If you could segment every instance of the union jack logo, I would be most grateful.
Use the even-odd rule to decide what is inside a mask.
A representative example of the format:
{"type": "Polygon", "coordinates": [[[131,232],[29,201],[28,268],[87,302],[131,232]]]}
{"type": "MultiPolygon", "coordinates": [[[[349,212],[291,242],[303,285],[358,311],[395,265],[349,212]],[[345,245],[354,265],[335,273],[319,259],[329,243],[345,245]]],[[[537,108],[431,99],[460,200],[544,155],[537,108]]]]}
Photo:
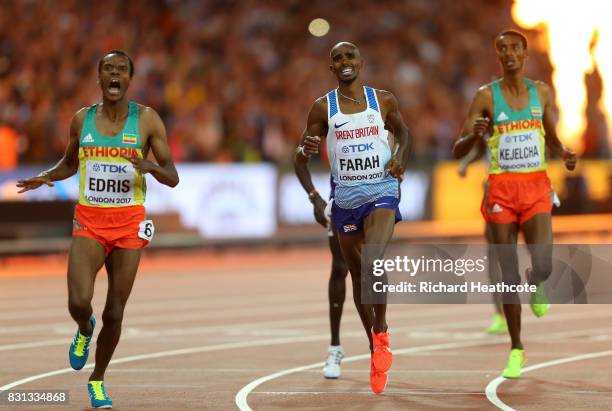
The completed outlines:
{"type": "Polygon", "coordinates": [[[355,231],[357,230],[357,226],[355,224],[351,224],[349,225],[345,225],[344,224],[343,229],[345,233],[355,231]]]}

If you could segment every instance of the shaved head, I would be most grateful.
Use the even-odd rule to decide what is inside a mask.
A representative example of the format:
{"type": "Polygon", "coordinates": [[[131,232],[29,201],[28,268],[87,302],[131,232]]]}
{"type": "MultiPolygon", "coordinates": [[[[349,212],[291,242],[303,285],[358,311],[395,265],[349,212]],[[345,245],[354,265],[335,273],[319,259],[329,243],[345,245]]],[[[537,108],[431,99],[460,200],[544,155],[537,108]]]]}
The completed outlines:
{"type": "Polygon", "coordinates": [[[355,44],[343,41],[336,44],[330,51],[330,70],[337,78],[339,82],[349,84],[356,80],[363,65],[363,61],[358,48],[355,44]]]}
{"type": "Polygon", "coordinates": [[[342,47],[349,47],[353,49],[355,53],[355,54],[359,56],[360,54],[359,48],[354,44],[350,42],[340,42],[335,45],[332,48],[330,52],[330,57],[334,58],[333,57],[334,52],[338,49],[342,47]]]}

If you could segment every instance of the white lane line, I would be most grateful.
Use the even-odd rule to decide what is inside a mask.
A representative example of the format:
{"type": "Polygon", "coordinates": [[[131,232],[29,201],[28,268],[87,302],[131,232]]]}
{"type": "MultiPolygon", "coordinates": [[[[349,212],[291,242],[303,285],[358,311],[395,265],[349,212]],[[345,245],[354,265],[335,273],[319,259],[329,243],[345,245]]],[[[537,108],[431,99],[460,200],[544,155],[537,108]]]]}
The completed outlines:
{"type": "MultiPolygon", "coordinates": [[[[324,362],[318,362],[316,363],[307,365],[279,371],[257,379],[244,386],[237,394],[235,398],[235,402],[238,408],[242,411],[252,411],[251,407],[248,405],[247,398],[250,393],[258,386],[268,381],[291,374],[309,370],[315,368],[319,368],[324,366],[324,362]]],[[[493,340],[485,341],[475,341],[428,345],[401,349],[394,349],[392,354],[397,355],[427,351],[473,347],[479,346],[499,344],[506,340],[498,337],[493,340]]],[[[343,358],[343,363],[365,360],[370,358],[370,353],[360,355],[343,358]]]]}
{"type": "MultiPolygon", "coordinates": [[[[292,343],[325,340],[329,338],[329,333],[308,336],[279,338],[246,342],[229,343],[160,352],[138,355],[111,360],[110,364],[117,364],[148,359],[191,354],[196,353],[239,348],[253,347],[267,345],[279,345],[292,343]]],[[[0,387],[0,391],[7,390],[23,384],[53,376],[68,373],[74,371],[72,368],[66,368],[39,374],[10,383],[0,387]]],[[[459,328],[463,325],[469,324],[474,326],[474,323],[480,324],[484,321],[466,321],[462,323],[460,322],[437,324],[432,324],[422,328],[459,328]]],[[[429,313],[423,313],[425,317],[434,316],[438,311],[443,312],[445,307],[440,307],[439,310],[430,310],[429,313]]],[[[344,337],[348,337],[362,335],[363,331],[345,332],[344,337]]],[[[84,369],[89,369],[94,367],[95,363],[84,366],[84,369]]],[[[408,317],[416,315],[411,313],[407,313],[408,317]]],[[[395,330],[400,331],[402,327],[395,330]]]]}
{"type": "MultiPolygon", "coordinates": [[[[247,401],[248,395],[258,386],[268,381],[291,374],[310,370],[316,368],[323,367],[324,361],[316,363],[279,371],[260,378],[251,382],[243,387],[237,394],[235,398],[235,403],[241,411],[252,411],[247,401]]],[[[413,353],[434,351],[458,348],[464,348],[493,345],[507,342],[507,337],[498,337],[493,339],[485,341],[466,341],[442,344],[429,345],[393,350],[393,355],[400,355],[413,353]]],[[[577,330],[534,336],[529,340],[546,340],[558,338],[575,337],[600,332],[601,328],[586,330],[577,330]]],[[[370,354],[347,357],[343,358],[343,363],[369,359],[370,355],[370,354]]]]}
{"type": "MultiPolygon", "coordinates": [[[[280,338],[264,340],[220,344],[181,349],[173,350],[130,356],[111,360],[110,364],[119,364],[143,360],[168,357],[186,355],[213,351],[226,350],[271,345],[279,345],[300,342],[316,341],[325,338],[330,338],[326,332],[325,334],[313,335],[308,337],[292,338],[280,338]]],[[[73,368],[65,368],[58,370],[52,371],[35,375],[10,383],[0,387],[0,391],[6,390],[34,381],[57,375],[74,372],[73,368]]],[[[84,369],[90,369],[94,367],[95,363],[85,365],[84,369]]]]}
{"type": "MultiPolygon", "coordinates": [[[[156,312],[132,313],[132,307],[128,305],[129,317],[123,326],[150,325],[161,325],[165,322],[174,324],[179,316],[181,321],[196,320],[201,320],[204,308],[196,305],[185,308],[189,313],[182,310],[176,311],[163,310],[165,315],[161,315],[156,312]]],[[[286,315],[296,313],[303,314],[307,312],[317,314],[317,318],[327,318],[328,306],[324,303],[313,301],[300,304],[294,304],[289,307],[285,305],[279,312],[279,306],[267,306],[256,310],[252,307],[246,307],[224,311],[222,317],[218,316],[216,318],[244,317],[245,309],[249,315],[261,314],[260,317],[281,312],[286,315]],[[325,314],[319,316],[319,312],[325,314]]],[[[68,328],[72,330],[75,322],[69,321],[58,323],[42,322],[38,324],[19,325],[0,327],[0,334],[7,334],[14,335],[19,332],[38,331],[44,331],[56,328],[68,328]]],[[[425,311],[410,311],[411,318],[419,318],[434,317],[448,314],[448,307],[438,307],[425,311]]],[[[481,313],[482,309],[477,306],[473,308],[468,306],[461,311],[464,315],[481,313]]],[[[69,316],[66,310],[66,319],[69,316]]],[[[170,303],[173,309],[174,304],[170,303]]],[[[217,326],[227,328],[225,326],[217,326]]]]}
{"type": "MultiPolygon", "coordinates": [[[[253,328],[260,330],[264,327],[283,327],[287,326],[322,325],[326,320],[324,316],[299,320],[279,320],[252,322],[247,322],[234,325],[229,331],[226,325],[193,327],[185,327],[172,329],[152,330],[145,330],[131,326],[141,323],[146,317],[131,317],[128,325],[124,324],[122,339],[181,336],[192,335],[201,335],[211,333],[221,333],[225,335],[238,337],[247,335],[253,328]],[[243,330],[239,332],[231,330],[243,330]]],[[[441,331],[428,333],[427,331],[441,328],[439,324],[432,324],[428,326],[419,326],[408,333],[411,338],[455,338],[459,335],[451,335],[448,330],[476,327],[480,327],[486,324],[484,320],[471,320],[449,324],[441,331]]],[[[66,323],[65,329],[56,329],[67,336],[65,340],[57,339],[47,340],[28,343],[17,343],[5,345],[0,345],[0,352],[42,347],[62,345],[71,339],[74,331],[74,323],[66,323]]],[[[610,317],[606,314],[571,313],[543,319],[529,318],[524,320],[523,324],[564,322],[570,320],[587,318],[610,317]]],[[[434,317],[447,312],[448,308],[444,307],[421,313],[406,312],[393,316],[393,320],[407,320],[434,317]]],[[[462,339],[471,340],[477,333],[461,333],[462,339]]],[[[358,319],[353,317],[346,317],[346,324],[358,324],[358,319]]],[[[477,311],[469,310],[464,310],[463,315],[477,314],[477,311]]],[[[485,333],[479,333],[482,338],[489,338],[485,333]]],[[[600,337],[610,338],[609,334],[600,337]]],[[[0,326],[0,334],[3,330],[0,326]]]]}
{"type": "MultiPolygon", "coordinates": [[[[122,334],[122,339],[162,337],[175,337],[213,333],[221,333],[225,335],[238,337],[247,335],[253,329],[262,330],[263,327],[283,327],[290,326],[294,327],[311,325],[316,326],[327,324],[325,316],[316,317],[299,320],[281,320],[246,322],[232,325],[231,329],[224,325],[193,327],[184,327],[172,329],[152,330],[146,330],[124,325],[124,330],[122,334]],[[233,330],[243,330],[238,332],[233,330]]],[[[47,346],[53,346],[67,344],[71,339],[76,325],[72,324],[69,329],[67,326],[65,331],[66,339],[57,339],[25,343],[17,343],[5,345],[0,345],[0,352],[47,346]]],[[[446,310],[441,309],[428,312],[421,315],[410,312],[394,316],[394,320],[402,320],[419,319],[438,316],[446,310]]],[[[479,327],[487,325],[484,320],[471,320],[449,324],[445,330],[466,328],[470,326],[479,327]]],[[[345,324],[360,324],[357,317],[349,317],[345,319],[345,324]]],[[[440,328],[440,324],[431,324],[427,326],[420,326],[419,330],[435,329],[440,328]]],[[[129,324],[138,323],[138,318],[134,321],[131,317],[129,324]]],[[[476,314],[476,312],[466,311],[463,315],[476,314]]],[[[357,332],[345,334],[348,336],[362,334],[357,332]]],[[[487,338],[485,334],[481,332],[482,338],[487,338]]]]}
{"type": "MultiPolygon", "coordinates": [[[[550,367],[562,364],[607,356],[612,355],[612,350],[595,352],[568,357],[549,361],[523,368],[522,371],[524,373],[543,368],[550,367]]],[[[497,389],[503,382],[507,380],[506,378],[499,376],[491,381],[485,388],[485,392],[488,400],[495,406],[504,411],[514,411],[516,410],[500,400],[497,394],[497,389]]]]}
{"type": "MultiPolygon", "coordinates": [[[[163,305],[171,305],[173,310],[205,310],[223,303],[231,305],[232,309],[248,309],[253,307],[253,301],[245,302],[243,296],[228,297],[202,300],[202,296],[192,297],[187,297],[181,300],[157,298],[153,296],[154,303],[145,300],[139,296],[134,296],[135,300],[130,302],[129,308],[130,312],[137,312],[141,315],[149,315],[157,313],[167,313],[167,309],[163,305]]],[[[68,316],[67,308],[57,308],[57,299],[53,299],[47,307],[24,308],[19,305],[13,305],[9,308],[0,307],[0,321],[27,319],[31,318],[36,319],[68,316]]],[[[287,303],[296,304],[312,304],[311,300],[316,300],[319,295],[312,293],[304,294],[287,293],[280,295],[276,294],[258,295],[256,303],[265,301],[266,307],[279,306],[285,307],[287,303]]],[[[94,303],[104,304],[103,300],[96,296],[94,303]]]]}
{"type": "MultiPolygon", "coordinates": [[[[356,394],[367,395],[371,396],[372,394],[371,390],[365,391],[362,391],[255,391],[251,393],[251,395],[255,394],[268,395],[344,395],[349,394],[351,395],[356,394]]],[[[416,390],[385,390],[385,396],[404,396],[425,395],[429,396],[436,395],[434,396],[447,395],[467,395],[482,396],[485,394],[481,391],[473,392],[468,391],[462,392],[434,391],[416,390]]]]}
{"type": "Polygon", "coordinates": [[[5,351],[33,348],[37,348],[50,346],[68,344],[69,340],[68,338],[63,338],[61,339],[55,339],[45,340],[27,343],[18,343],[14,344],[0,345],[0,352],[5,351]]]}
{"type": "MultiPolygon", "coordinates": [[[[112,360],[109,364],[119,364],[143,360],[176,356],[215,351],[264,346],[289,344],[293,343],[325,340],[329,338],[328,333],[303,337],[297,337],[279,338],[263,340],[220,344],[159,352],[125,357],[112,360]]],[[[500,337],[486,341],[466,342],[439,344],[395,350],[396,354],[410,353],[429,350],[440,350],[463,347],[469,347],[498,344],[504,342],[505,338],[500,337]]],[[[303,367],[299,367],[278,373],[272,374],[272,378],[264,377],[259,383],[246,386],[237,394],[236,399],[237,405],[240,396],[244,396],[243,400],[246,407],[240,409],[250,409],[246,403],[246,397],[251,390],[265,381],[284,375],[309,369],[324,366],[322,362],[303,367]],[[252,386],[247,392],[245,388],[252,386]]],[[[27,383],[53,376],[74,372],[73,368],[65,368],[39,374],[18,380],[0,387],[1,392],[27,383]]],[[[344,363],[368,358],[369,354],[345,358],[344,363]]],[[[560,335],[584,335],[587,331],[582,330],[557,334],[560,335]]],[[[96,364],[92,363],[83,368],[92,369],[96,364]]],[[[555,334],[549,334],[544,338],[555,338],[555,334]]],[[[442,327],[448,326],[450,324],[438,324],[442,327]]],[[[354,334],[362,334],[360,331],[354,334]]]]}
{"type": "MultiPolygon", "coordinates": [[[[290,344],[291,343],[323,340],[329,338],[329,334],[325,333],[306,337],[292,337],[263,340],[221,344],[183,349],[174,350],[130,356],[112,360],[109,364],[119,364],[143,360],[200,353],[205,352],[243,348],[262,346],[290,344]]],[[[8,390],[17,386],[49,377],[69,373],[75,371],[71,368],[61,369],[39,374],[10,383],[0,387],[0,391],[8,390]]],[[[95,363],[85,365],[84,369],[90,369],[94,367],[95,363]]],[[[361,335],[363,332],[354,332],[355,335],[361,335]]],[[[317,363],[316,366],[323,365],[323,363],[317,363]]],[[[360,357],[366,358],[368,355],[360,357]]],[[[444,347],[449,344],[443,344],[444,347]]]]}
{"type": "MultiPolygon", "coordinates": [[[[105,373],[124,373],[128,374],[133,373],[169,373],[173,374],[180,373],[246,373],[252,373],[273,372],[278,369],[272,368],[120,368],[111,368],[105,373]]],[[[438,369],[434,370],[394,370],[392,375],[405,374],[477,374],[479,375],[491,373],[496,373],[500,370],[494,369],[482,370],[459,370],[453,369],[443,370],[438,369]]],[[[346,369],[342,368],[342,374],[352,374],[363,375],[363,369],[346,369]]],[[[320,370],[311,369],[304,372],[307,373],[320,374],[320,370]]]]}
{"type": "MultiPolygon", "coordinates": [[[[132,356],[111,360],[110,364],[117,364],[148,359],[159,358],[205,352],[241,348],[254,347],[268,345],[279,345],[292,343],[325,340],[329,338],[329,333],[300,337],[290,337],[244,342],[219,344],[215,345],[159,352],[132,356]]],[[[10,383],[0,387],[0,391],[6,390],[34,381],[62,374],[73,372],[73,368],[66,368],[39,374],[10,383]]],[[[433,327],[460,327],[462,323],[435,324],[433,327]]],[[[363,335],[362,331],[346,332],[343,336],[345,338],[363,335]]],[[[85,365],[84,369],[90,369],[94,367],[95,363],[85,365]]],[[[467,321],[463,323],[473,324],[475,321],[467,321]]],[[[482,324],[482,321],[477,322],[482,324]]]]}
{"type": "MultiPolygon", "coordinates": [[[[199,320],[203,319],[201,314],[207,310],[196,306],[185,311],[171,312],[165,311],[165,315],[161,315],[154,312],[148,313],[143,313],[129,317],[129,325],[160,325],[164,323],[175,323],[179,319],[182,321],[199,320]]],[[[0,327],[0,334],[8,334],[13,335],[18,332],[39,331],[45,331],[50,329],[59,328],[74,327],[74,322],[70,321],[63,321],[65,322],[49,324],[48,322],[39,324],[34,324],[0,327]]],[[[271,308],[250,308],[246,307],[238,310],[227,310],[222,312],[214,318],[221,319],[228,319],[232,320],[236,317],[244,317],[245,310],[249,316],[264,316],[269,315],[274,312],[279,312],[279,307],[275,306],[271,308]]],[[[314,313],[321,313],[326,312],[327,307],[313,303],[285,306],[282,307],[282,313],[287,315],[294,314],[302,314],[307,312],[314,313]]],[[[101,313],[97,314],[101,317],[101,313]]],[[[67,310],[66,317],[68,317],[67,310]]]]}

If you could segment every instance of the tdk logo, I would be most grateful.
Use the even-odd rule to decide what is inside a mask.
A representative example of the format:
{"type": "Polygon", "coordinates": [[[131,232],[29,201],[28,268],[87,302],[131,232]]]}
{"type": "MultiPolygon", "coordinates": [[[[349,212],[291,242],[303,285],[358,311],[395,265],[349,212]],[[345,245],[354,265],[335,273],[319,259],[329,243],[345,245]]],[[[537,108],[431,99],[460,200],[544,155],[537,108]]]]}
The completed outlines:
{"type": "Polygon", "coordinates": [[[532,141],[534,137],[530,134],[520,134],[518,135],[506,136],[505,139],[506,143],[515,143],[519,142],[532,141]]]}
{"type": "Polygon", "coordinates": [[[121,165],[109,164],[99,163],[94,165],[93,169],[95,170],[93,171],[100,171],[108,173],[127,173],[127,165],[121,165]]]}
{"type": "MultiPolygon", "coordinates": [[[[345,146],[345,148],[349,149],[353,153],[363,152],[371,150],[374,150],[374,146],[373,142],[369,142],[371,143],[367,143],[357,144],[345,146]]],[[[349,151],[348,149],[347,152],[349,151]]]]}

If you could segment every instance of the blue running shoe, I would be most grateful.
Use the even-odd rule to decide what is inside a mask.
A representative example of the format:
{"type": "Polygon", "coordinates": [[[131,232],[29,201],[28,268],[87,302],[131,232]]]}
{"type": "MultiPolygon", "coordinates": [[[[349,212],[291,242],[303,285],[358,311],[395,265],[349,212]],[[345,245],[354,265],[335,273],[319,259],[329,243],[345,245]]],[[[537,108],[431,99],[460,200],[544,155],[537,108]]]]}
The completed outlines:
{"type": "Polygon", "coordinates": [[[91,407],[95,409],[112,409],[112,401],[105,391],[104,381],[88,381],[88,391],[91,403],[91,407]]]}
{"type": "Polygon", "coordinates": [[[89,347],[93,336],[93,332],[96,324],[96,320],[93,315],[90,319],[92,326],[92,334],[89,336],[82,335],[78,329],[73,341],[70,346],[69,353],[69,358],[70,364],[73,369],[78,370],[82,369],[85,365],[87,361],[89,352],[89,347]]]}

